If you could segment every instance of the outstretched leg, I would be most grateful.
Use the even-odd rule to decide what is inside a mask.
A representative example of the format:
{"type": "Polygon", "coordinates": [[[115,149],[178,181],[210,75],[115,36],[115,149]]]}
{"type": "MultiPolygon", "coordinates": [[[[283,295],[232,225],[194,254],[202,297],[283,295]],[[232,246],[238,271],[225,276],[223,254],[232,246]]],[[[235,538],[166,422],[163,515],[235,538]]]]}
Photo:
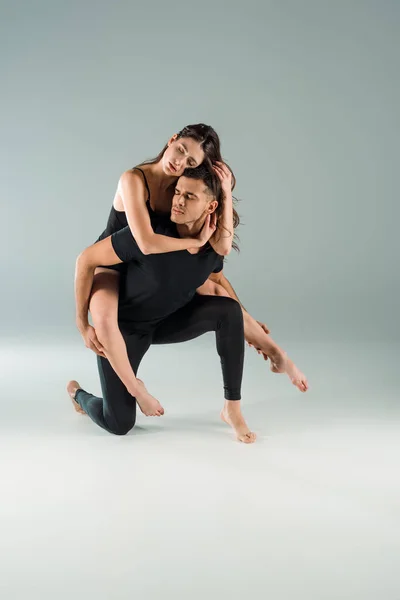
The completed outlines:
{"type": "MultiPolygon", "coordinates": [[[[246,310],[242,309],[244,321],[244,334],[246,341],[257,349],[264,356],[265,360],[270,359],[272,373],[286,373],[291,381],[300,391],[305,392],[308,390],[308,382],[306,377],[297,367],[282,348],[265,332],[257,322],[246,310]]],[[[197,289],[198,294],[206,296],[232,297],[226,289],[221,285],[208,279],[202,286],[197,289]]]]}
{"type": "Polygon", "coordinates": [[[263,355],[265,359],[270,359],[271,365],[271,371],[275,373],[285,373],[296,387],[302,392],[308,391],[308,382],[306,377],[297,367],[282,348],[272,339],[270,335],[266,334],[254,318],[246,312],[244,312],[244,319],[246,335],[246,340],[258,350],[263,355]]]}

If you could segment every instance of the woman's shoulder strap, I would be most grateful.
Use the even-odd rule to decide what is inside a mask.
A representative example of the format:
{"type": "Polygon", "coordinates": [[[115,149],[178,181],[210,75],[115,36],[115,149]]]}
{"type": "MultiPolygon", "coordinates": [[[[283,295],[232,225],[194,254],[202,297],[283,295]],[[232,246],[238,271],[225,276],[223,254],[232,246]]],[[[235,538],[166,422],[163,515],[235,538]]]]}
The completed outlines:
{"type": "Polygon", "coordinates": [[[141,168],[137,167],[133,167],[132,170],[138,170],[142,173],[144,180],[145,185],[148,193],[148,202],[150,199],[150,190],[145,173],[141,168]]]}

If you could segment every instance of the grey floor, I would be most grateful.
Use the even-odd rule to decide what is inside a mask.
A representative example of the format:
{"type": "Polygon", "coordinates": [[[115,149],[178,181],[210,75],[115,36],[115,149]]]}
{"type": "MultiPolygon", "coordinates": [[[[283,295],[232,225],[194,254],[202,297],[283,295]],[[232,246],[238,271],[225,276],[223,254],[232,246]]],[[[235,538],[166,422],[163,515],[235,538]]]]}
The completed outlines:
{"type": "Polygon", "coordinates": [[[200,341],[174,346],[152,348],[142,365],[141,376],[167,409],[163,419],[139,417],[136,429],[126,437],[113,437],[74,412],[64,389],[67,379],[74,378],[92,392],[100,393],[94,356],[76,341],[25,345],[11,341],[1,346],[2,380],[0,535],[1,570],[0,589],[3,600],[92,599],[100,600],[219,599],[268,598],[272,600],[398,600],[400,596],[400,435],[398,344],[284,344],[285,348],[309,377],[311,388],[306,396],[297,391],[284,376],[272,374],[254,351],[247,350],[243,391],[243,411],[259,438],[254,446],[239,445],[217,415],[222,404],[220,371],[212,336],[206,336],[200,341]]]}

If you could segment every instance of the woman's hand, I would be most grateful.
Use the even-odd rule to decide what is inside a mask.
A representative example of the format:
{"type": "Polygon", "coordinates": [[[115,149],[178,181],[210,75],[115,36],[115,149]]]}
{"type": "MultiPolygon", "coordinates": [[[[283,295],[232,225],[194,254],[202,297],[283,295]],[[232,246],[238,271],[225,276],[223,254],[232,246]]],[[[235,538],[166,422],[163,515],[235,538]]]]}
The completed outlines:
{"type": "Polygon", "coordinates": [[[87,326],[79,330],[84,340],[86,347],[90,349],[98,355],[102,357],[106,358],[103,347],[99,341],[97,337],[95,329],[91,325],[87,325],[87,326]]]}
{"type": "Polygon", "coordinates": [[[213,168],[215,172],[220,179],[222,188],[225,194],[232,192],[232,174],[228,167],[223,163],[218,161],[213,164],[213,168]]]}
{"type": "Polygon", "coordinates": [[[217,224],[217,216],[215,212],[210,215],[209,213],[207,216],[201,231],[200,232],[197,237],[200,247],[207,243],[212,236],[215,232],[217,224]]]}

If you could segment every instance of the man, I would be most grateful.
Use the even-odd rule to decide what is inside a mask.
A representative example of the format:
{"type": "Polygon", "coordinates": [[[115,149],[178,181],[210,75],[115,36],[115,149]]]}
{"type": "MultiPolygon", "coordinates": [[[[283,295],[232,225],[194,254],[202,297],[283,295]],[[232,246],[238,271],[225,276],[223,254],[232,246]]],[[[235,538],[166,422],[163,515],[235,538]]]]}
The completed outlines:
{"type": "MultiPolygon", "coordinates": [[[[256,436],[248,428],[240,411],[240,391],[243,367],[244,339],[243,315],[240,304],[230,297],[199,296],[194,293],[213,272],[223,286],[226,280],[222,277],[223,257],[218,255],[208,243],[196,255],[185,251],[144,256],[140,251],[129,229],[125,228],[87,249],[77,262],[76,284],[78,313],[85,306],[95,267],[126,263],[126,272],[121,280],[118,320],[119,329],[124,339],[132,373],[136,373],[142,358],[151,344],[172,343],[192,339],[208,331],[216,331],[217,351],[220,356],[224,383],[225,403],[221,416],[234,430],[238,439],[246,443],[252,443],[256,436]]],[[[142,411],[148,415],[163,415],[163,410],[158,401],[149,394],[140,380],[135,379],[134,394],[130,393],[129,374],[124,378],[117,375],[118,365],[111,366],[107,356],[97,356],[103,395],[101,399],[86,392],[73,380],[68,385],[68,390],[78,409],[85,412],[100,426],[113,434],[125,434],[135,425],[136,399],[142,411]]],[[[220,186],[215,175],[204,166],[189,170],[178,180],[170,218],[161,217],[153,223],[155,232],[176,237],[196,237],[201,230],[208,230],[209,238],[215,230],[215,209],[223,199],[220,186]]],[[[287,372],[291,378],[300,377],[304,392],[307,384],[305,379],[252,318],[246,313],[247,340],[271,357],[274,372],[287,372]]]]}

